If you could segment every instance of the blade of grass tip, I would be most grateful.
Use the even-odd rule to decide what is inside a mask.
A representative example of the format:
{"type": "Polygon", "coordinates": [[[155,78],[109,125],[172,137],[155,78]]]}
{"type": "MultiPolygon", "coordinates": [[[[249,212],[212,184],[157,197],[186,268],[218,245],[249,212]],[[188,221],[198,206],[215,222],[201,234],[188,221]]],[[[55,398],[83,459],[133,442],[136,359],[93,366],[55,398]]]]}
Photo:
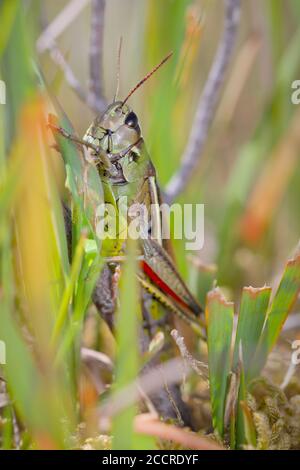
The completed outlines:
{"type": "Polygon", "coordinates": [[[300,253],[293,260],[288,261],[282,278],[271,307],[269,314],[268,313],[266,324],[262,335],[268,339],[268,350],[270,351],[276,342],[283,325],[298,296],[300,285],[300,253]]]}
{"type": "MultiPolygon", "coordinates": [[[[138,318],[140,315],[140,308],[138,298],[138,286],[136,276],[135,242],[129,239],[128,248],[128,258],[125,264],[120,283],[120,305],[117,312],[116,319],[116,345],[117,345],[115,382],[113,387],[115,392],[122,390],[122,388],[134,381],[138,375],[139,365],[138,334],[138,318]]],[[[127,408],[116,415],[113,419],[112,425],[113,445],[113,450],[135,449],[140,448],[139,438],[134,433],[134,426],[133,421],[137,410],[136,405],[132,405],[127,408]]]]}
{"type": "Polygon", "coordinates": [[[239,350],[242,346],[243,356],[243,365],[246,378],[251,366],[252,360],[259,341],[265,320],[271,293],[271,288],[267,287],[259,288],[247,287],[243,289],[239,314],[235,342],[233,358],[233,371],[238,366],[239,360],[239,350]]]}
{"type": "Polygon", "coordinates": [[[51,340],[52,344],[56,344],[57,340],[60,335],[65,324],[68,313],[68,308],[73,294],[75,289],[79,274],[81,266],[84,253],[84,244],[86,240],[86,236],[83,234],[80,239],[75,251],[75,255],[72,263],[70,275],[63,293],[63,295],[53,330],[51,340]]]}
{"type": "Polygon", "coordinates": [[[188,284],[191,290],[198,300],[199,298],[200,305],[205,305],[206,297],[209,291],[213,289],[214,285],[217,275],[217,266],[212,264],[210,265],[202,263],[197,257],[188,256],[188,261],[190,261],[189,272],[189,282],[188,284]]]}
{"type": "Polygon", "coordinates": [[[234,307],[233,303],[226,302],[219,289],[215,289],[208,293],[205,313],[207,326],[207,336],[209,371],[210,393],[212,406],[213,424],[215,430],[222,438],[224,430],[224,416],[226,395],[228,376],[230,371],[231,355],[230,351],[231,345],[233,323],[234,307]]]}
{"type": "Polygon", "coordinates": [[[266,361],[268,354],[274,346],[278,338],[283,325],[289,313],[297,299],[300,287],[300,254],[297,254],[294,258],[288,261],[278,288],[268,312],[265,324],[253,362],[253,377],[259,374],[266,361]]]}

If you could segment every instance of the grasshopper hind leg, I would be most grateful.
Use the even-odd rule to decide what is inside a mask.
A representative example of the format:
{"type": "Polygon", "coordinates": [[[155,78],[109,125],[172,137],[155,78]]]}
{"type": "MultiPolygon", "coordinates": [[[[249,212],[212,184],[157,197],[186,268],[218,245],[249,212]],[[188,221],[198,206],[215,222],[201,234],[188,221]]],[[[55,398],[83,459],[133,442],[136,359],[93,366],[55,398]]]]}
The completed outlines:
{"type": "Polygon", "coordinates": [[[114,285],[113,278],[114,274],[112,269],[106,264],[103,269],[99,278],[96,284],[93,294],[93,301],[97,309],[104,320],[112,331],[114,330],[114,319],[116,307],[116,296],[114,290],[114,285]]]}

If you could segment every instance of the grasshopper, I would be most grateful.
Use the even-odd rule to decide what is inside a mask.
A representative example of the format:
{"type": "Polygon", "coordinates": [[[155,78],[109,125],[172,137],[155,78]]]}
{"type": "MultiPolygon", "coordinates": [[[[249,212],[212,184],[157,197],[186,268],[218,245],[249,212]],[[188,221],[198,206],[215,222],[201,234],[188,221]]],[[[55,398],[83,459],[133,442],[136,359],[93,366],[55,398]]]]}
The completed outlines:
{"type": "MultiPolygon", "coordinates": [[[[140,269],[137,275],[142,286],[155,299],[168,310],[176,314],[193,327],[198,333],[202,334],[203,321],[201,317],[202,309],[198,302],[191,293],[177,270],[170,254],[162,239],[162,220],[160,210],[161,199],[154,166],[147,151],[137,116],[127,103],[132,94],[147,80],[171,57],[170,53],[148,74],[132,89],[123,101],[114,100],[101,116],[97,116],[81,139],[69,134],[63,128],[55,127],[54,130],[77,143],[90,148],[95,159],[104,190],[105,203],[112,204],[116,207],[120,198],[127,196],[129,209],[136,203],[143,204],[148,210],[151,206],[157,209],[147,211],[152,215],[147,228],[143,227],[144,235],[140,240],[142,254],[140,262],[140,269]]],[[[116,239],[106,250],[109,265],[118,263],[122,259],[124,240],[116,239]]]]}

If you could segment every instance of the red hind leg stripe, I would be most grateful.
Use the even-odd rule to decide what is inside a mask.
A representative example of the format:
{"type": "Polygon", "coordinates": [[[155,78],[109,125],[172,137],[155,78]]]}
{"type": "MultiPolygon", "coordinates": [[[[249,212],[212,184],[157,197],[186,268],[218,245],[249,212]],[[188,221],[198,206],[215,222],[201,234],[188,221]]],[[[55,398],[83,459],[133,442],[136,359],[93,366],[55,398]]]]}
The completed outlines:
{"type": "Polygon", "coordinates": [[[190,308],[183,299],[172,290],[153,270],[146,262],[147,261],[142,261],[141,263],[144,273],[152,280],[155,285],[161,289],[164,293],[169,295],[172,298],[178,302],[178,303],[187,308],[190,309],[190,308]]]}

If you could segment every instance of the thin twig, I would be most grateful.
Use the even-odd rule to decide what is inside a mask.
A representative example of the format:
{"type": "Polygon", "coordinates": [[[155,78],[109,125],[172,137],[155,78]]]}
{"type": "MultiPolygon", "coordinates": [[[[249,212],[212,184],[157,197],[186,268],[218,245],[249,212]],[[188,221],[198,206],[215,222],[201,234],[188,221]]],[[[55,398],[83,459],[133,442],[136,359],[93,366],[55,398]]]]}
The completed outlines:
{"type": "Polygon", "coordinates": [[[159,415],[155,407],[150,398],[138,384],[138,387],[139,393],[146,406],[148,409],[148,410],[152,416],[157,416],[155,417],[159,418],[159,415]]]}
{"type": "Polygon", "coordinates": [[[172,394],[169,388],[167,383],[165,381],[164,387],[167,394],[169,400],[175,412],[177,418],[178,424],[182,427],[184,426],[184,422],[181,415],[180,411],[172,394]]]}
{"type": "Polygon", "coordinates": [[[99,113],[103,112],[106,106],[106,102],[103,96],[103,85],[102,81],[103,71],[103,42],[104,24],[105,0],[92,0],[91,19],[90,45],[89,56],[90,70],[89,99],[96,107],[99,113]]]}
{"type": "Polygon", "coordinates": [[[72,90],[76,93],[80,100],[98,114],[102,113],[106,106],[106,102],[102,95],[102,56],[103,42],[104,0],[99,1],[95,0],[93,5],[101,3],[102,7],[103,13],[99,15],[99,8],[92,8],[91,35],[90,58],[90,69],[91,79],[90,92],[87,92],[82,86],[56,43],[57,38],[78,15],[87,3],[87,0],[71,0],[67,5],[49,25],[45,26],[44,30],[37,41],[37,49],[40,54],[48,50],[53,61],[62,71],[66,81],[72,90]],[[69,14],[70,10],[72,14],[69,14]]]}
{"type": "Polygon", "coordinates": [[[99,103],[93,100],[91,94],[87,93],[82,86],[80,82],[75,75],[72,69],[68,63],[65,59],[62,53],[55,42],[53,40],[52,44],[49,44],[48,49],[51,57],[53,61],[62,71],[64,75],[66,81],[70,87],[76,94],[80,100],[88,106],[96,113],[102,113],[104,107],[99,108],[99,103]]]}
{"type": "Polygon", "coordinates": [[[297,365],[292,362],[294,361],[291,360],[287,371],[280,386],[280,387],[283,391],[289,384],[296,371],[297,365]]]}
{"type": "Polygon", "coordinates": [[[42,53],[49,49],[49,44],[52,44],[65,30],[77,17],[90,1],[91,0],[71,0],[59,13],[50,24],[46,26],[37,41],[37,52],[42,53]]]}
{"type": "Polygon", "coordinates": [[[166,189],[166,198],[168,202],[173,201],[184,189],[188,183],[197,165],[205,144],[209,128],[215,113],[219,98],[220,92],[231,56],[233,51],[236,37],[237,27],[239,23],[240,11],[240,4],[241,0],[224,0],[225,8],[224,31],[212,66],[205,86],[197,108],[188,143],[182,158],[181,166],[169,182],[166,189]]]}
{"type": "MultiPolygon", "coordinates": [[[[54,63],[61,69],[64,74],[65,79],[69,86],[74,90],[77,95],[84,103],[88,103],[88,95],[82,87],[80,81],[76,77],[73,72],[70,66],[65,59],[62,53],[55,42],[56,41],[52,41],[52,42],[48,44],[48,48],[51,57],[54,63]]],[[[96,109],[93,107],[94,111],[96,109]]]]}
{"type": "Polygon", "coordinates": [[[174,328],[171,332],[171,335],[176,343],[180,351],[182,357],[186,364],[192,368],[196,373],[207,381],[208,377],[208,366],[202,362],[197,360],[191,355],[186,346],[183,337],[179,335],[178,331],[174,328]]]}
{"type": "Polygon", "coordinates": [[[81,349],[81,357],[83,361],[87,362],[91,361],[95,361],[102,367],[111,371],[113,370],[113,363],[109,357],[105,354],[101,352],[89,348],[83,347],[81,349]]]}
{"type": "Polygon", "coordinates": [[[123,39],[121,35],[119,42],[118,54],[117,59],[117,76],[116,85],[116,89],[114,97],[114,102],[117,101],[118,96],[119,94],[120,84],[121,66],[121,59],[122,47],[123,39]]]}

